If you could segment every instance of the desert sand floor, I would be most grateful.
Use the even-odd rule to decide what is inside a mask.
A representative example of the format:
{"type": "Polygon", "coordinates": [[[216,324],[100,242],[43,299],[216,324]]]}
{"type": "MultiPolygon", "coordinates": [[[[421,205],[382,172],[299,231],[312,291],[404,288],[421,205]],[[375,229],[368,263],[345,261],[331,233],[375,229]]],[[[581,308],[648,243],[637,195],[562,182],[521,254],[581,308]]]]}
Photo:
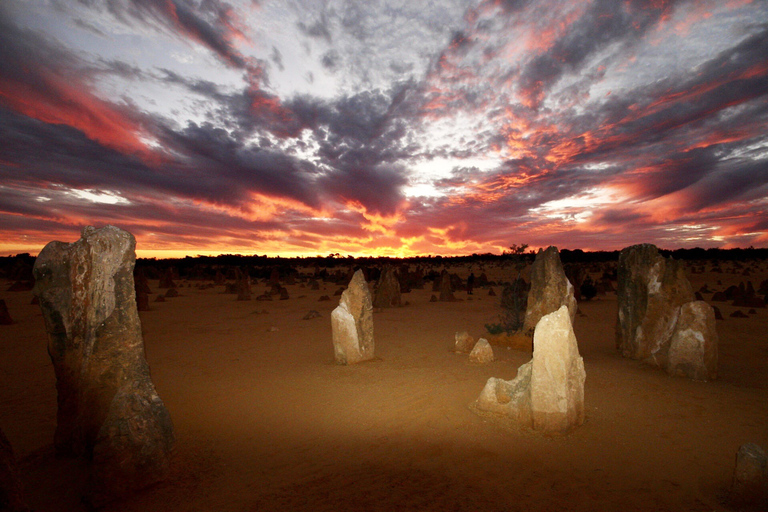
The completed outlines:
{"type": "MultiPolygon", "coordinates": [[[[720,378],[714,382],[693,382],[618,356],[614,347],[617,298],[613,292],[582,304],[574,327],[586,368],[586,424],[568,436],[549,437],[476,415],[468,409],[490,376],[512,379],[531,353],[495,347],[497,361],[487,365],[471,365],[466,355],[452,353],[455,332],[463,329],[480,338],[498,313],[497,297],[488,297],[487,290],[477,289],[472,297],[459,291],[460,303],[429,303],[431,290],[416,290],[403,296],[409,305],[374,312],[377,361],[347,367],[333,364],[330,313],[339,301],[317,302],[321,294],[333,295],[335,284],[315,292],[297,285],[287,286],[292,297],[287,301],[240,302],[216,289],[199,290],[193,282],[179,288],[181,296],[162,303],[151,302],[152,310],[141,314],[147,356],[155,385],[173,417],[178,441],[170,480],[105,509],[112,511],[264,511],[427,510],[454,511],[729,510],[726,500],[738,447],[749,441],[768,446],[768,310],[761,309],[744,320],[727,316],[736,308],[719,302],[726,320],[718,321],[720,340],[720,378]],[[321,319],[301,320],[311,308],[321,313],[321,319]]],[[[56,408],[55,384],[40,307],[31,305],[32,292],[6,292],[9,283],[0,281],[0,298],[5,299],[16,325],[0,326],[0,425],[15,448],[28,503],[38,512],[86,510],[79,500],[86,474],[83,462],[55,459],[52,448],[56,408]]],[[[695,290],[706,282],[713,291],[746,279],[736,274],[691,275],[695,290]]],[[[257,284],[254,296],[266,290],[266,284],[257,284]]],[[[751,276],[756,285],[766,276],[751,276]]]]}

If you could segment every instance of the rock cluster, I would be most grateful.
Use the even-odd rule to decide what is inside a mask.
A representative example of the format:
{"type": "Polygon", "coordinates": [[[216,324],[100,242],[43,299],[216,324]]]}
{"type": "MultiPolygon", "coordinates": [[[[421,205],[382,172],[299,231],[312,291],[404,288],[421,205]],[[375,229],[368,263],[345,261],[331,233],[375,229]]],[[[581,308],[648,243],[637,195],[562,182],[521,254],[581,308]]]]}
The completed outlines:
{"type": "Polygon", "coordinates": [[[370,291],[361,270],[356,270],[347,288],[341,295],[339,306],[334,309],[331,315],[333,342],[336,363],[344,365],[353,364],[374,358],[373,309],[370,291]]]}
{"type": "Polygon", "coordinates": [[[717,346],[718,340],[714,322],[714,310],[704,302],[695,301],[695,295],[680,263],[672,259],[661,256],[656,247],[650,244],[642,244],[629,247],[620,252],[618,267],[618,318],[616,330],[616,346],[624,357],[641,360],[664,369],[672,375],[681,375],[700,380],[715,379],[717,372],[717,346]]]}
{"type": "Polygon", "coordinates": [[[145,356],[140,322],[137,311],[133,275],[135,260],[135,238],[129,233],[112,226],[96,229],[89,226],[83,229],[81,239],[74,243],[50,242],[39,254],[34,269],[36,281],[35,292],[39,299],[49,337],[48,349],[57,378],[58,406],[54,444],[59,454],[77,456],[92,461],[90,488],[87,499],[95,506],[161,480],[167,476],[174,439],[173,429],[169,413],[155,390],[145,356]]]}
{"type": "Polygon", "coordinates": [[[474,405],[476,411],[504,416],[522,425],[544,433],[565,433],[581,425],[584,420],[584,384],[586,376],[582,359],[579,354],[577,342],[572,327],[568,307],[564,304],[557,311],[543,316],[535,328],[533,359],[519,368],[516,378],[510,381],[490,378],[474,405]]]}

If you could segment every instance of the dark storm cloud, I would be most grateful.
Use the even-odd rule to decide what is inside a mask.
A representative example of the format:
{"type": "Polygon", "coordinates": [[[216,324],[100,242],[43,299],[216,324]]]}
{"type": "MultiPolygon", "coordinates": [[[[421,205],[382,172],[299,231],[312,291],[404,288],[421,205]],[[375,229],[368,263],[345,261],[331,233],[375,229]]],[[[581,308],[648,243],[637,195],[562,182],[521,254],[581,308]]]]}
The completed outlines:
{"type": "MultiPolygon", "coordinates": [[[[544,230],[546,217],[531,215],[543,204],[576,196],[605,184],[619,185],[633,203],[626,206],[605,206],[585,225],[596,226],[606,239],[621,244],[631,225],[633,234],[662,240],[667,234],[641,205],[645,202],[674,196],[676,223],[698,224],[700,209],[719,208],[735,209],[740,204],[766,196],[765,156],[747,148],[760,146],[766,140],[764,127],[768,124],[768,70],[764,55],[768,54],[768,35],[764,27],[754,26],[738,43],[698,65],[693,73],[686,69],[672,70],[667,78],[648,85],[617,90],[608,98],[598,97],[586,102],[581,93],[603,77],[583,73],[564,109],[538,112],[510,104],[497,116],[486,109],[488,120],[508,117],[513,121],[508,136],[517,134],[526,157],[510,160],[491,173],[459,167],[451,177],[434,183],[450,197],[426,201],[421,211],[407,214],[427,225],[449,227],[459,218],[473,226],[473,239],[491,239],[503,230],[494,227],[514,223],[519,232],[544,230]],[[566,107],[571,100],[584,105],[578,110],[566,107]]],[[[573,68],[558,68],[552,83],[563,73],[572,71],[598,48],[592,43],[572,54],[573,68]]],[[[630,29],[642,31],[658,21],[659,12],[652,9],[630,29]]],[[[432,155],[461,155],[470,145],[436,152],[432,155]]],[[[599,241],[574,227],[570,228],[573,239],[599,241]]],[[[496,134],[485,141],[504,147],[506,137],[496,134]]],[[[608,35],[621,45],[621,30],[615,29],[608,35]]],[[[705,220],[713,224],[734,222],[715,216],[705,220]]],[[[571,34],[595,20],[591,17],[589,23],[575,21],[571,34]]],[[[452,109],[442,106],[432,112],[442,116],[452,109]]],[[[758,206],[751,207],[752,215],[763,215],[758,206]]],[[[571,215],[564,205],[556,215],[571,215]]],[[[470,103],[463,98],[457,105],[465,109],[470,103]]],[[[632,44],[639,34],[631,33],[626,37],[632,44]]],[[[619,19],[617,27],[627,27],[627,21],[619,19]]],[[[465,78],[460,76],[456,83],[467,83],[465,78]]],[[[542,87],[543,98],[550,92],[542,87]]]]}
{"type": "Polygon", "coordinates": [[[542,101],[544,93],[562,77],[564,73],[576,71],[592,56],[598,51],[614,43],[625,45],[632,45],[638,41],[665,16],[670,15],[675,5],[683,2],[671,0],[660,2],[649,0],[629,0],[625,2],[617,2],[613,0],[596,0],[587,7],[586,12],[568,28],[564,35],[556,40],[552,46],[544,53],[535,57],[525,65],[520,77],[519,86],[528,99],[530,106],[537,108],[542,101]]]}
{"type": "Polygon", "coordinates": [[[411,90],[413,84],[407,82],[390,91],[366,91],[329,102],[320,101],[307,97],[298,97],[286,104],[300,124],[313,130],[319,145],[318,154],[323,168],[328,169],[319,180],[322,189],[332,197],[339,196],[345,199],[358,202],[370,211],[385,214],[393,214],[404,199],[401,189],[407,182],[407,171],[398,162],[409,157],[411,151],[405,127],[408,114],[406,97],[411,90]]]}
{"type": "MultiPolygon", "coordinates": [[[[82,4],[110,13],[128,25],[157,27],[209,48],[225,65],[247,71],[246,83],[228,84],[168,66],[139,68],[133,61],[99,58],[89,62],[60,43],[19,28],[0,17],[0,211],[40,230],[102,215],[122,222],[141,233],[158,230],[171,239],[200,243],[221,233],[244,246],[260,230],[293,230],[291,242],[309,248],[323,243],[323,235],[366,237],[360,214],[404,217],[385,236],[421,237],[438,248],[445,240],[502,246],[518,242],[546,244],[552,236],[567,237],[568,244],[622,244],[627,237],[649,237],[643,241],[670,240],[670,229],[683,224],[729,225],[733,232],[764,229],[758,202],[768,194],[764,149],[768,122],[768,26],[737,26],[731,31],[744,30],[723,51],[692,67],[664,69],[649,83],[629,82],[614,68],[672,24],[663,24],[684,1],[595,1],[576,6],[562,17],[552,5],[528,0],[487,2],[465,16],[466,26],[437,31],[445,47],[426,55],[407,55],[417,63],[382,58],[382,67],[397,74],[427,69],[421,80],[370,86],[371,80],[351,81],[347,70],[380,42],[361,3],[298,25],[303,35],[322,47],[314,63],[355,85],[333,97],[283,96],[268,87],[258,61],[239,52],[235,43],[246,36],[237,13],[221,1],[80,0],[82,4]],[[116,102],[98,98],[95,85],[102,79],[124,79],[183,95],[196,122],[143,111],[128,97],[116,102]],[[93,189],[117,194],[125,200],[113,205],[90,203],[72,191],[93,189]],[[406,198],[407,185],[424,183],[446,193],[441,197],[406,198]],[[444,160],[443,179],[418,175],[414,169],[444,160]],[[599,192],[619,194],[621,204],[582,205],[599,192]],[[494,169],[474,167],[475,161],[498,155],[507,159],[494,169]],[[344,48],[347,34],[371,45],[351,52],[344,48]],[[514,40],[521,25],[534,26],[532,41],[514,40]],[[274,202],[275,213],[258,215],[261,201],[274,202]],[[616,85],[609,96],[601,85],[613,79],[616,85]],[[313,218],[318,211],[333,215],[321,223],[313,218]],[[661,203],[669,210],[654,218],[661,203]],[[582,206],[568,206],[570,197],[582,206]]],[[[283,71],[283,55],[269,42],[266,58],[283,71]]],[[[357,72],[370,78],[367,66],[357,72]]]]}
{"type": "Polygon", "coordinates": [[[324,13],[320,18],[313,23],[308,25],[303,22],[298,22],[296,26],[302,33],[311,38],[322,39],[331,44],[332,40],[331,29],[329,25],[329,21],[324,13]]]}
{"type": "Polygon", "coordinates": [[[113,188],[131,187],[149,182],[154,186],[161,186],[162,178],[155,177],[153,171],[138,159],[108,148],[88,138],[78,129],[62,124],[51,124],[25,116],[4,108],[0,108],[0,152],[3,162],[0,166],[0,175],[6,184],[18,183],[45,188],[49,184],[59,184],[74,188],[90,188],[94,187],[113,188]],[[113,172],[118,168],[122,172],[113,172]]]}
{"type": "Polygon", "coordinates": [[[315,207],[318,203],[316,192],[310,187],[312,169],[285,154],[244,145],[232,139],[222,130],[206,125],[199,126],[191,124],[179,132],[167,131],[162,139],[181,159],[164,161],[158,169],[135,158],[101,145],[87,138],[80,131],[66,125],[50,125],[3,109],[0,113],[0,149],[5,163],[0,167],[3,183],[45,187],[50,183],[76,189],[120,190],[129,196],[164,194],[245,208],[251,200],[250,193],[254,191],[293,199],[315,207]]]}
{"type": "MultiPolygon", "coordinates": [[[[135,80],[150,79],[179,86],[212,100],[230,121],[232,130],[225,130],[210,124],[190,123],[182,129],[175,129],[162,119],[137,113],[131,114],[137,126],[121,127],[118,122],[123,114],[117,106],[99,102],[100,108],[116,113],[114,129],[133,130],[140,124],[161,142],[166,151],[158,154],[159,162],[152,163],[99,143],[102,139],[65,124],[51,124],[27,117],[11,109],[3,109],[0,114],[3,137],[2,147],[5,164],[0,170],[7,180],[36,185],[52,183],[79,189],[92,188],[123,191],[128,194],[163,193],[241,208],[247,206],[252,192],[289,198],[315,208],[320,207],[320,198],[358,202],[372,211],[392,213],[402,199],[399,189],[405,182],[404,171],[393,163],[405,155],[397,149],[404,130],[388,118],[395,102],[389,95],[365,93],[328,103],[297,100],[286,107],[274,96],[253,88],[226,94],[212,82],[183,76],[168,69],[142,70],[118,61],[102,61],[94,72],[110,73],[135,80]],[[304,127],[323,134],[321,149],[323,172],[283,150],[263,148],[246,141],[252,133],[265,132],[281,137],[293,137],[304,127]],[[27,171],[22,178],[17,172],[20,167],[27,171]]],[[[33,34],[2,31],[4,35],[13,34],[12,44],[2,45],[0,67],[3,76],[20,74],[27,84],[34,84],[42,99],[56,105],[65,101],[60,90],[50,86],[37,67],[20,64],[19,52],[31,57],[30,61],[47,64],[46,73],[57,74],[57,63],[68,62],[71,69],[83,68],[82,64],[65,53],[50,61],[35,59],[36,52],[46,56],[48,46],[33,34]]],[[[82,112],[87,112],[89,96],[85,89],[82,112]]]]}
{"type": "Polygon", "coordinates": [[[274,46],[272,46],[272,52],[270,55],[270,60],[277,66],[280,71],[284,71],[284,66],[281,52],[274,46]]]}
{"type": "Polygon", "coordinates": [[[233,66],[244,69],[253,65],[234,47],[233,39],[246,36],[242,33],[241,23],[231,6],[218,0],[205,0],[196,7],[189,2],[182,0],[166,0],[161,2],[154,0],[107,0],[103,2],[95,2],[91,0],[79,0],[80,3],[94,9],[107,10],[118,19],[128,24],[135,20],[144,23],[152,23],[178,33],[185,38],[190,38],[206,46],[226,62],[233,66]]]}
{"type": "Polygon", "coordinates": [[[324,54],[321,59],[321,63],[323,67],[332,72],[336,71],[338,69],[340,61],[340,56],[338,52],[334,50],[330,50],[324,54]]]}
{"type": "Polygon", "coordinates": [[[517,12],[522,10],[530,4],[533,0],[501,0],[498,2],[502,8],[508,12],[517,12]]]}

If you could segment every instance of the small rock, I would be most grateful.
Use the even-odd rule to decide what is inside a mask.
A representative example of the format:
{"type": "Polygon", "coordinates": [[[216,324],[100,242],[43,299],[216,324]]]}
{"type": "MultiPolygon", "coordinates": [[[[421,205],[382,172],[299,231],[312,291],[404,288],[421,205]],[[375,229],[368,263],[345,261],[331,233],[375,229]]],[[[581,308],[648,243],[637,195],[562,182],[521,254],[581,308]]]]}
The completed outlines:
{"type": "Polygon", "coordinates": [[[321,317],[321,315],[318,311],[314,310],[310,310],[303,318],[303,320],[308,320],[321,317]]]}
{"type": "Polygon", "coordinates": [[[470,353],[475,345],[475,339],[471,336],[465,331],[460,332],[455,332],[455,351],[459,353],[470,353]]]}
{"type": "Polygon", "coordinates": [[[469,362],[480,364],[486,364],[494,361],[494,356],[492,348],[488,341],[485,338],[480,338],[470,353],[469,358],[469,362]]]}
{"type": "Polygon", "coordinates": [[[747,318],[749,317],[740,310],[737,310],[732,313],[729,316],[733,318],[747,318]]]}

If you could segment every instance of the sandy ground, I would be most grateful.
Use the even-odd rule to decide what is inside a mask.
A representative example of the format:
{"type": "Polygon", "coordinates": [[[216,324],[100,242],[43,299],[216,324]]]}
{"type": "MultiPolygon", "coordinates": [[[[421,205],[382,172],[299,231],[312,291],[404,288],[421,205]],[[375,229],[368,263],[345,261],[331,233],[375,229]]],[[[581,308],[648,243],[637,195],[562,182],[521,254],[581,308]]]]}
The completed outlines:
{"type": "MultiPolygon", "coordinates": [[[[407,306],[374,312],[377,361],[346,367],[333,364],[330,316],[339,299],[318,303],[318,296],[336,291],[332,283],[317,291],[291,284],[289,301],[238,302],[221,287],[201,291],[191,281],[179,289],[181,296],[162,303],[151,302],[152,311],[141,313],[147,355],[155,385],[173,417],[177,439],[173,473],[168,481],[105,509],[114,511],[427,510],[453,511],[604,510],[729,510],[726,499],[738,446],[749,441],[768,447],[768,312],[764,308],[744,319],[729,318],[734,307],[718,302],[726,320],[718,321],[720,340],[720,379],[706,383],[668,377],[664,372],[620,357],[615,350],[616,297],[613,292],[582,304],[574,327],[586,368],[586,423],[569,436],[549,437],[475,415],[468,408],[490,376],[512,379],[531,353],[496,347],[497,361],[487,365],[470,365],[467,356],[452,353],[454,332],[465,329],[478,338],[498,313],[498,301],[481,288],[457,303],[430,303],[431,288],[404,295],[407,306]],[[321,319],[301,320],[311,308],[321,313],[321,319]]],[[[46,351],[47,340],[39,307],[30,304],[32,292],[7,292],[8,282],[0,282],[0,294],[17,324],[0,327],[0,425],[16,450],[28,502],[37,512],[86,510],[79,500],[86,474],[84,463],[53,458],[56,394],[53,370],[46,351]]],[[[695,290],[705,283],[714,291],[750,278],[756,287],[768,276],[764,264],[748,277],[724,264],[725,273],[689,275],[695,290]]],[[[254,286],[255,296],[268,288],[260,283],[254,286]]]]}

